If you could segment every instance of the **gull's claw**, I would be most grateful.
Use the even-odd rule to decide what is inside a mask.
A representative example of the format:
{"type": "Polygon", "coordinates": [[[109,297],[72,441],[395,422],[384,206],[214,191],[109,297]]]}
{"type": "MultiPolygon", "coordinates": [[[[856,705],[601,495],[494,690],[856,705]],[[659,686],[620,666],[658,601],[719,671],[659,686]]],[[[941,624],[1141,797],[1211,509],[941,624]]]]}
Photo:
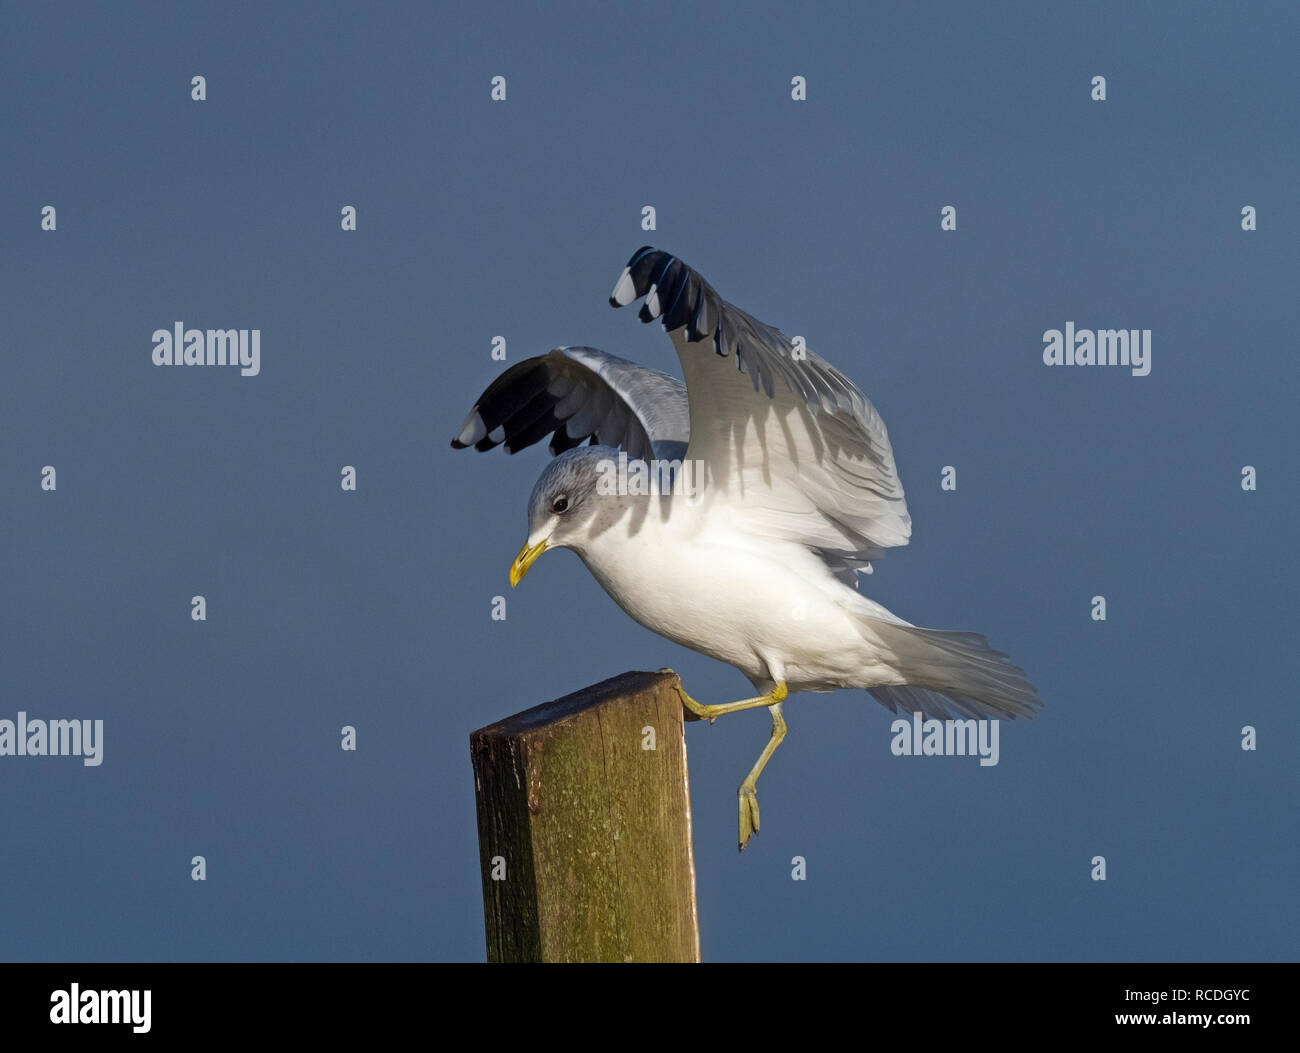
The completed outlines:
{"type": "Polygon", "coordinates": [[[739,850],[743,851],[752,835],[759,833],[760,817],[755,787],[743,784],[738,793],[739,815],[739,850]]]}

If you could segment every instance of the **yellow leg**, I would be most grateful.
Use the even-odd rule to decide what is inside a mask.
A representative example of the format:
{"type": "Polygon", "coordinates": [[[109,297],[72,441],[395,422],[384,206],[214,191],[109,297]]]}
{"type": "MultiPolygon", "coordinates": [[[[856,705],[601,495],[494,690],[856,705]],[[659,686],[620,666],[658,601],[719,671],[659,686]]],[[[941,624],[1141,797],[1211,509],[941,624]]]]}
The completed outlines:
{"type": "MultiPolygon", "coordinates": [[[[679,680],[676,688],[685,708],[697,717],[714,722],[718,716],[751,708],[768,707],[783,702],[788,695],[788,688],[784,681],[778,682],[770,692],[763,695],[726,704],[708,705],[699,703],[686,693],[679,680]]],[[[664,673],[673,673],[672,669],[660,669],[664,673]]]]}
{"type": "MultiPolygon", "coordinates": [[[[769,741],[738,791],[739,819],[739,849],[743,851],[751,836],[759,831],[760,816],[756,796],[756,782],[768,761],[784,739],[787,729],[782,713],[781,704],[788,696],[788,687],[784,681],[779,681],[769,693],[757,697],[719,705],[701,704],[689,696],[678,681],[676,688],[685,708],[697,717],[714,722],[718,716],[747,709],[765,707],[771,710],[773,725],[769,741]]],[[[661,669],[662,673],[673,673],[672,669],[661,669]]]]}
{"type": "Polygon", "coordinates": [[[756,782],[768,761],[784,739],[787,729],[782,713],[781,705],[778,701],[770,706],[773,724],[770,739],[738,791],[739,805],[739,849],[743,851],[751,835],[759,832],[760,818],[756,795],[756,782]]]}

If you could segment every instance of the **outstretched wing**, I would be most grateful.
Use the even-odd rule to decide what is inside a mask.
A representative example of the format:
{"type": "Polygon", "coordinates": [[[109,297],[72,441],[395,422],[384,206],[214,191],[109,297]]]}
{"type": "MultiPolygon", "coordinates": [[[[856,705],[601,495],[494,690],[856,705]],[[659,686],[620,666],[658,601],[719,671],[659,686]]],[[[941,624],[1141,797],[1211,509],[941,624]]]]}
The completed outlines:
{"type": "Polygon", "coordinates": [[[504,443],[507,453],[514,453],[551,435],[550,452],[555,455],[587,441],[626,450],[631,459],[680,459],[690,434],[686,390],[680,380],[590,347],[563,347],[517,363],[498,376],[480,396],[451,444],[456,449],[472,446],[483,452],[504,443]]]}
{"type": "Polygon", "coordinates": [[[672,340],[683,367],[689,404],[689,458],[705,462],[704,499],[726,502],[749,532],[797,541],[818,553],[841,579],[853,584],[856,574],[887,548],[906,544],[910,536],[910,519],[884,422],[857,385],[812,351],[796,349],[782,333],[723,300],[696,270],[667,253],[646,246],[633,255],[610,297],[611,304],[621,307],[645,296],[639,316],[644,323],[660,317],[672,340]]]}

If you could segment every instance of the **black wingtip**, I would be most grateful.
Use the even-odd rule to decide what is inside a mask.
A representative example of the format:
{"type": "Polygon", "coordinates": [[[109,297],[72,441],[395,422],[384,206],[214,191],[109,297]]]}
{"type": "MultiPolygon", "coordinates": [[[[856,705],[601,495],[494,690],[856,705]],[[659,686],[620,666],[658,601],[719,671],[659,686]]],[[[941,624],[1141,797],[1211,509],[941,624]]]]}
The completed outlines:
{"type": "Polygon", "coordinates": [[[615,308],[626,306],[645,294],[648,288],[647,273],[652,263],[664,254],[650,246],[643,246],[630,257],[616,286],[609,296],[609,304],[615,308]]]}
{"type": "Polygon", "coordinates": [[[658,319],[669,334],[685,328],[687,341],[695,343],[712,337],[717,354],[727,357],[732,349],[723,334],[722,303],[717,294],[701,275],[679,258],[650,246],[643,246],[630,259],[609,299],[613,307],[628,306],[637,299],[646,298],[637,314],[638,320],[645,324],[658,319]]]}

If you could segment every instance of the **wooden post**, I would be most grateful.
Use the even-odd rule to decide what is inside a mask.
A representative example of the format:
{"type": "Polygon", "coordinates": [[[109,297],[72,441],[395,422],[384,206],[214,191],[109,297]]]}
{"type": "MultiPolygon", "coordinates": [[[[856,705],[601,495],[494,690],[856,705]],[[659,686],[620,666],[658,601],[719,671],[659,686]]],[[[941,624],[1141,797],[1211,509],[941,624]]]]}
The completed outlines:
{"type": "Polygon", "coordinates": [[[688,778],[681,701],[671,686],[678,681],[673,674],[629,672],[472,732],[470,743],[475,782],[488,961],[700,961],[688,778]]]}

